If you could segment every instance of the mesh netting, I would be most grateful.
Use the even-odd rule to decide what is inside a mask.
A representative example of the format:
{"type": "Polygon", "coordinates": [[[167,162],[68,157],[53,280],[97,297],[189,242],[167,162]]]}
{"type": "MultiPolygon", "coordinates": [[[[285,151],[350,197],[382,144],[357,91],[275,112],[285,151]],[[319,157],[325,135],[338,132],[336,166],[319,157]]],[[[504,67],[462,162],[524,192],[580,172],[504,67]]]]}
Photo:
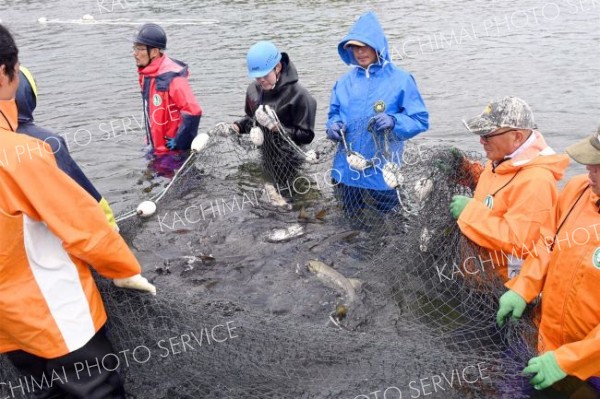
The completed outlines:
{"type": "MultiPolygon", "coordinates": [[[[536,353],[535,309],[531,307],[522,319],[499,329],[494,322],[499,297],[505,290],[501,280],[482,258],[485,251],[464,239],[447,209],[453,194],[469,194],[474,181],[456,171],[454,155],[446,148],[428,148],[417,161],[402,166],[403,183],[386,193],[351,188],[343,192],[330,182],[328,169],[336,147],[322,139],[302,151],[314,150],[319,156],[310,162],[286,142],[268,139],[257,149],[247,136],[212,135],[210,144],[192,160],[161,200],[158,214],[150,219],[129,218],[121,222],[121,232],[146,268],[144,273],[158,287],[157,297],[118,289],[102,278],[97,278],[109,315],[109,335],[121,357],[121,371],[131,398],[401,398],[427,396],[444,398],[535,397],[521,371],[529,358],[536,353]],[[281,193],[285,207],[263,185],[270,182],[275,188],[291,183],[289,195],[281,193]]],[[[0,381],[16,381],[18,376],[4,358],[0,358],[0,381]]],[[[6,386],[0,385],[0,393],[7,395],[6,386]]]]}

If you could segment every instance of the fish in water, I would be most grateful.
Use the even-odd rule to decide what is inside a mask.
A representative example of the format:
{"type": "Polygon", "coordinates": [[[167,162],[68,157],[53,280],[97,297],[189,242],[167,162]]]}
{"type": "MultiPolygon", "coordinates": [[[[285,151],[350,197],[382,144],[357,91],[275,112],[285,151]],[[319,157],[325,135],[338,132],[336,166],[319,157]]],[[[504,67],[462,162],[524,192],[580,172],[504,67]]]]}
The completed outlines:
{"type": "Polygon", "coordinates": [[[347,308],[346,306],[342,304],[338,304],[336,307],[335,314],[336,318],[341,321],[342,320],[346,317],[347,313],[347,308]]]}
{"type": "Polygon", "coordinates": [[[333,243],[341,241],[350,242],[361,233],[358,231],[343,231],[345,232],[335,234],[325,239],[320,241],[319,243],[309,247],[309,251],[313,251],[320,248],[328,246],[333,243]]]}
{"type": "Polygon", "coordinates": [[[304,227],[299,224],[293,224],[284,229],[276,229],[266,235],[265,239],[269,242],[276,243],[289,241],[290,239],[304,235],[305,231],[304,227]]]}
{"type": "Polygon", "coordinates": [[[429,178],[422,178],[416,182],[415,187],[415,191],[417,195],[419,202],[423,202],[428,199],[433,190],[433,181],[429,178]]]}
{"type": "Polygon", "coordinates": [[[421,232],[420,238],[419,241],[419,247],[421,251],[422,252],[426,252],[428,251],[430,242],[433,237],[435,230],[430,231],[425,227],[424,227],[421,232]]]}
{"type": "Polygon", "coordinates": [[[326,210],[324,209],[322,209],[315,214],[315,219],[323,221],[326,215],[326,210]]]}
{"type": "Polygon", "coordinates": [[[360,287],[361,284],[359,280],[347,278],[333,268],[318,260],[310,260],[307,266],[308,270],[317,276],[324,284],[340,291],[346,296],[348,304],[355,302],[357,296],[356,292],[360,287]]]}
{"type": "Polygon", "coordinates": [[[292,207],[283,197],[272,184],[266,182],[265,186],[265,192],[267,196],[269,203],[273,205],[278,207],[282,207],[287,209],[291,209],[292,207]]]}
{"type": "Polygon", "coordinates": [[[298,215],[298,219],[301,220],[306,220],[310,219],[310,217],[304,208],[305,207],[301,207],[301,208],[298,215]]]}

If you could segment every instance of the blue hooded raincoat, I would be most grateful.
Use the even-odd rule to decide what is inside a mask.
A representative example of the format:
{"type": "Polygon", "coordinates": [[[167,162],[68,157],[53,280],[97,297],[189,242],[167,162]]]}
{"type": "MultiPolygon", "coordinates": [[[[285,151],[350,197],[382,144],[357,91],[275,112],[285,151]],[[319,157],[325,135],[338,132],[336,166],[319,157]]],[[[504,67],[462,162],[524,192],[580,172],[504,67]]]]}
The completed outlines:
{"type": "Polygon", "coordinates": [[[356,187],[379,190],[390,190],[383,180],[381,169],[387,160],[402,164],[403,142],[428,129],[428,113],[417,87],[414,78],[391,62],[387,40],[374,12],[368,12],[360,17],[348,33],[338,45],[338,52],[344,63],[355,66],[337,81],[333,89],[328,117],[327,128],[339,121],[346,125],[345,135],[349,148],[374,161],[375,166],[362,171],[351,169],[346,160],[346,155],[341,144],[334,159],[332,177],[336,182],[356,187]],[[397,121],[389,137],[389,154],[384,154],[384,142],[382,133],[373,133],[377,139],[377,147],[372,134],[368,130],[369,121],[378,111],[393,115],[397,121]],[[351,48],[345,49],[345,44],[351,40],[357,40],[375,49],[378,55],[378,62],[364,68],[360,67],[354,56],[351,48]]]}

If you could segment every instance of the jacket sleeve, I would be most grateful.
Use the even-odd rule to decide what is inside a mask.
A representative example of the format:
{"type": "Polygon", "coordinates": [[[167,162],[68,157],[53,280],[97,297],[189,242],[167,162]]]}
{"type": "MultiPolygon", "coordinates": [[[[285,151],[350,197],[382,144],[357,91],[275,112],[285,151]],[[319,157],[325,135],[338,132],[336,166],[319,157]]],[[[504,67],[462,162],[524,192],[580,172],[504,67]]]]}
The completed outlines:
{"type": "Polygon", "coordinates": [[[542,228],[554,219],[554,205],[557,199],[557,191],[554,181],[539,174],[534,174],[518,187],[514,187],[509,198],[510,204],[507,211],[501,215],[494,215],[481,201],[475,200],[470,201],[459,216],[458,223],[462,233],[478,245],[490,249],[503,251],[503,253],[520,255],[534,246],[542,233],[542,228]]]}
{"type": "Polygon", "coordinates": [[[504,284],[507,288],[516,292],[529,303],[541,293],[544,285],[551,257],[550,251],[545,238],[541,238],[537,243],[534,251],[532,251],[532,255],[526,258],[518,275],[504,284]]]}
{"type": "Polygon", "coordinates": [[[554,351],[555,356],[558,363],[561,368],[565,373],[579,378],[585,380],[593,376],[600,376],[600,348],[600,325],[597,325],[584,339],[563,345],[554,351]]]}
{"type": "Polygon", "coordinates": [[[340,102],[337,93],[337,87],[338,83],[337,81],[332,90],[329,109],[328,114],[328,120],[326,124],[327,129],[331,127],[334,123],[339,122],[344,123],[340,114],[340,102]]]}
{"type": "Polygon", "coordinates": [[[178,77],[173,80],[169,86],[169,95],[180,112],[182,119],[175,138],[178,149],[186,150],[190,148],[191,143],[197,134],[200,121],[202,114],[202,110],[196,100],[186,77],[178,77]]]}
{"type": "Polygon", "coordinates": [[[6,186],[2,188],[5,208],[12,214],[22,213],[37,221],[44,221],[50,230],[61,240],[66,251],[72,256],[79,259],[92,266],[102,275],[108,278],[125,278],[140,273],[141,267],[121,236],[109,226],[102,211],[95,200],[86,193],[81,187],[58,168],[48,147],[48,153],[33,156],[22,161],[1,179],[6,186]]]}
{"type": "Polygon", "coordinates": [[[53,133],[49,130],[39,127],[32,123],[18,127],[17,132],[34,137],[50,145],[58,167],[76,182],[94,198],[100,205],[105,214],[108,223],[115,229],[116,223],[114,215],[107,201],[101,195],[71,156],[65,141],[63,137],[53,133]]]}
{"type": "Polygon", "coordinates": [[[392,114],[396,120],[396,122],[393,130],[396,136],[400,140],[407,140],[413,137],[419,133],[427,130],[429,126],[428,118],[429,118],[428,112],[413,77],[409,76],[399,98],[399,102],[398,106],[400,112],[392,114]]]}
{"type": "Polygon", "coordinates": [[[309,144],[313,141],[315,135],[314,131],[317,102],[303,87],[293,105],[293,114],[294,126],[286,127],[293,141],[298,145],[309,144]]]}
{"type": "Polygon", "coordinates": [[[117,227],[117,224],[112,210],[108,202],[102,196],[84,173],[76,162],[72,158],[62,137],[56,136],[60,138],[61,143],[56,150],[53,148],[54,155],[59,168],[67,174],[93,197],[99,204],[104,213],[108,223],[113,229],[117,227]]]}
{"type": "Polygon", "coordinates": [[[245,116],[234,123],[237,124],[240,129],[240,133],[243,134],[249,133],[253,125],[253,121],[254,111],[251,106],[251,103],[249,93],[249,87],[246,94],[245,103],[245,108],[244,106],[245,116]]]}

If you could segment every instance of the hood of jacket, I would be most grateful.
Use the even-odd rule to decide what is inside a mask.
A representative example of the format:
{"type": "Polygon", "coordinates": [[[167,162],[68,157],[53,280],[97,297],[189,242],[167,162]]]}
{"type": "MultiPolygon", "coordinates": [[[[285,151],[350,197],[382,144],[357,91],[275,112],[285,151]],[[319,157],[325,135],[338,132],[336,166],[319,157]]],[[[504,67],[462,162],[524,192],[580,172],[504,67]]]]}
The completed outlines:
{"type": "Polygon", "coordinates": [[[288,85],[298,82],[298,74],[297,70],[295,66],[291,61],[287,53],[282,52],[282,57],[280,62],[282,63],[282,69],[280,74],[279,79],[274,89],[270,90],[274,93],[288,85]]]}
{"type": "Polygon", "coordinates": [[[144,67],[138,67],[138,71],[140,75],[148,77],[156,77],[167,74],[172,74],[174,75],[187,77],[189,72],[188,71],[188,65],[183,62],[170,58],[164,54],[161,56],[156,58],[148,65],[144,67]]]}
{"type": "Polygon", "coordinates": [[[533,130],[535,137],[533,143],[519,153],[516,157],[503,162],[495,168],[495,172],[501,174],[512,173],[522,168],[541,167],[550,171],[554,176],[556,180],[560,180],[564,175],[565,170],[569,163],[569,159],[567,155],[561,154],[556,154],[554,150],[546,143],[542,134],[538,131],[533,130]]]}
{"type": "Polygon", "coordinates": [[[30,123],[34,121],[33,113],[36,107],[36,96],[30,82],[21,70],[19,78],[20,82],[15,96],[15,100],[18,110],[18,120],[19,124],[30,123]]]}
{"type": "Polygon", "coordinates": [[[371,11],[364,14],[358,19],[352,27],[347,35],[342,39],[338,45],[338,52],[341,58],[346,64],[351,65],[360,66],[355,58],[351,49],[344,47],[349,40],[356,40],[366,44],[377,51],[380,66],[391,61],[387,39],[375,13],[371,11]]]}

